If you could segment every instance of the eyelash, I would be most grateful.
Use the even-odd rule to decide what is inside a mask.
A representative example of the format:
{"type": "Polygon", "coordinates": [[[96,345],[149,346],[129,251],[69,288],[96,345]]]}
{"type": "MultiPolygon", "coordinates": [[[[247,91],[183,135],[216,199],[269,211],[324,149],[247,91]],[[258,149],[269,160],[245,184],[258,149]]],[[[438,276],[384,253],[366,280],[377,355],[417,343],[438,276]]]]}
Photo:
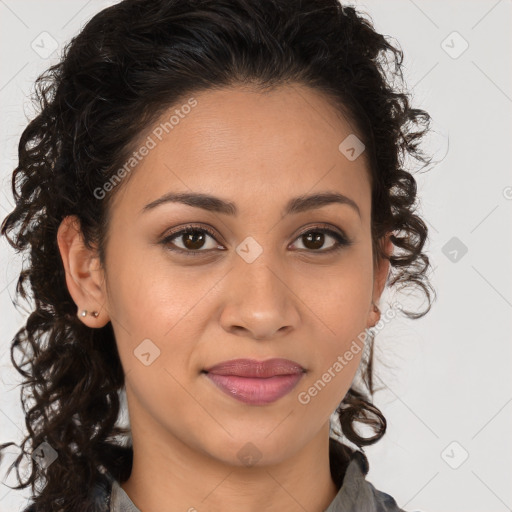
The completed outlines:
{"type": "MultiPolygon", "coordinates": [[[[198,250],[194,251],[173,247],[170,245],[172,240],[190,232],[203,232],[209,235],[218,243],[215,233],[210,228],[193,225],[188,225],[176,232],[170,233],[169,235],[162,239],[161,243],[170,251],[192,257],[200,256],[204,253],[208,253],[216,249],[206,250],[198,250]]],[[[329,254],[337,252],[346,247],[350,246],[352,242],[338,232],[328,228],[325,224],[320,226],[311,228],[299,234],[296,238],[297,239],[310,233],[322,233],[333,237],[336,242],[330,249],[324,250],[309,250],[308,252],[323,254],[329,254]]]]}

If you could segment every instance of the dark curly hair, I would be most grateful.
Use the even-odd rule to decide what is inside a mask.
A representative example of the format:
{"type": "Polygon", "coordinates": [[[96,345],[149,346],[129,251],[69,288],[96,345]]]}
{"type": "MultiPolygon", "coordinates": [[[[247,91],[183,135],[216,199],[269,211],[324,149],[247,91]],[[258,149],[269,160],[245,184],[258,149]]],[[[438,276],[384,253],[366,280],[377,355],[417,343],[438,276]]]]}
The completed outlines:
{"type": "MultiPolygon", "coordinates": [[[[434,292],[427,275],[430,264],[423,247],[427,239],[427,226],[417,213],[417,184],[411,173],[404,169],[407,156],[426,164],[431,161],[418,146],[430,127],[429,113],[411,107],[411,97],[405,88],[402,73],[403,52],[374,30],[372,20],[334,0],[124,0],[97,13],[65,47],[61,61],[41,74],[35,82],[37,114],[22,132],[18,149],[19,162],[11,177],[15,208],[3,221],[1,231],[17,251],[26,251],[28,256],[16,286],[17,296],[33,302],[32,312],[11,343],[11,361],[23,378],[21,397],[28,432],[15,463],[19,489],[32,485],[36,510],[94,510],[87,489],[107,470],[121,482],[130,476],[133,452],[126,440],[130,430],[119,425],[124,376],[111,323],[97,329],[88,328],[76,317],[76,306],[67,289],[64,270],[57,243],[57,229],[67,215],[77,215],[87,247],[97,246],[103,263],[110,205],[121,184],[100,201],[93,192],[107,182],[129,157],[146,131],[166,110],[194,92],[247,84],[261,90],[288,84],[302,84],[321,92],[354,126],[366,147],[372,194],[372,233],[374,262],[383,257],[390,260],[389,286],[419,288],[429,301],[425,311],[401,311],[410,318],[418,318],[429,312],[434,292]],[[45,441],[58,453],[58,458],[45,468],[29,456],[45,441]],[[386,255],[378,241],[391,232],[393,255],[386,255]],[[31,470],[23,479],[18,466],[27,455],[31,470]]],[[[373,403],[373,336],[361,364],[364,387],[353,384],[336,410],[343,437],[360,448],[377,442],[386,432],[386,419],[373,403]],[[359,422],[370,426],[376,434],[369,438],[361,437],[354,427],[359,422]]],[[[15,442],[1,445],[0,452],[15,442]]]]}

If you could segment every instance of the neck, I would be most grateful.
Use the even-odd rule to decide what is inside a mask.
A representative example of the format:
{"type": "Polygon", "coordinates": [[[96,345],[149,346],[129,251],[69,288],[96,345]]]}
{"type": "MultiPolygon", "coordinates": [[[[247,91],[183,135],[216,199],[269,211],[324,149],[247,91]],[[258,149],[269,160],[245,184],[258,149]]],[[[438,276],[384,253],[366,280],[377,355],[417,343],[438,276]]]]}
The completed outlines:
{"type": "Polygon", "coordinates": [[[229,465],[202,452],[196,451],[168,433],[162,436],[147,436],[147,427],[140,428],[142,423],[132,425],[133,448],[134,452],[132,469],[129,479],[120,485],[136,506],[145,512],[197,511],[206,512],[222,512],[238,510],[253,512],[264,510],[271,512],[293,512],[306,510],[312,512],[324,512],[337,494],[338,488],[331,478],[329,459],[329,422],[325,424],[311,441],[290,457],[273,465],[251,466],[229,465]]]}

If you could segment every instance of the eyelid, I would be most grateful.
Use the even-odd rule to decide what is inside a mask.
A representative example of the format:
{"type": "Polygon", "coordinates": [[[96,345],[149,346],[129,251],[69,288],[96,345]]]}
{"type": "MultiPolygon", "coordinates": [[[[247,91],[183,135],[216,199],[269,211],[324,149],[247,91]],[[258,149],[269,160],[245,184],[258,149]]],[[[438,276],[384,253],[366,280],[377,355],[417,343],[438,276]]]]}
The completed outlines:
{"type": "Polygon", "coordinates": [[[299,233],[295,238],[297,238],[311,231],[318,230],[324,230],[335,233],[344,238],[348,244],[349,240],[344,231],[330,224],[324,223],[320,223],[313,226],[309,226],[299,233]]]}

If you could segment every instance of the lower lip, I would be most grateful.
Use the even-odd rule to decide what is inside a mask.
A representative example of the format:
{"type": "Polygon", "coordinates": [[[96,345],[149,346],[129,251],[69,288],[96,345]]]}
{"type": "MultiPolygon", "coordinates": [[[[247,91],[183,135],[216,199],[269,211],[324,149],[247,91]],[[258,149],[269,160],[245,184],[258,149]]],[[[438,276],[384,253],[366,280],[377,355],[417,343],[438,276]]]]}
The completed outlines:
{"type": "Polygon", "coordinates": [[[254,405],[264,405],[275,401],[289,393],[297,384],[302,377],[303,373],[298,374],[282,375],[266,378],[250,378],[235,376],[206,373],[207,377],[221,390],[232,397],[242,402],[254,405]]]}

